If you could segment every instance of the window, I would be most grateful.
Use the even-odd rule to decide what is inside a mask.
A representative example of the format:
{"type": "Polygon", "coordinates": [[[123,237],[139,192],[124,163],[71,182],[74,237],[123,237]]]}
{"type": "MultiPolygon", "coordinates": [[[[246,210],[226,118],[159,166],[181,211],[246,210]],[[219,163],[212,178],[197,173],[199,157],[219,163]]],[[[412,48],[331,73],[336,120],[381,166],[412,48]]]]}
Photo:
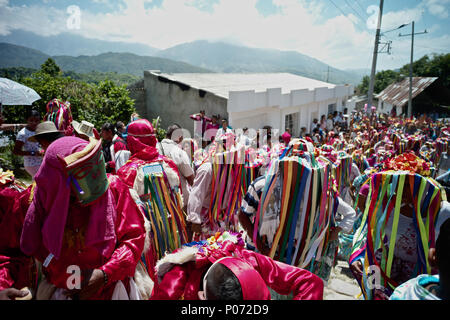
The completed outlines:
{"type": "Polygon", "coordinates": [[[298,127],[299,113],[294,113],[290,114],[287,114],[285,117],[285,130],[290,129],[291,135],[295,135],[296,136],[298,134],[297,129],[298,127]]]}
{"type": "Polygon", "coordinates": [[[332,104],[329,104],[328,107],[328,114],[333,113],[336,111],[337,111],[337,107],[336,103],[332,104]]]}

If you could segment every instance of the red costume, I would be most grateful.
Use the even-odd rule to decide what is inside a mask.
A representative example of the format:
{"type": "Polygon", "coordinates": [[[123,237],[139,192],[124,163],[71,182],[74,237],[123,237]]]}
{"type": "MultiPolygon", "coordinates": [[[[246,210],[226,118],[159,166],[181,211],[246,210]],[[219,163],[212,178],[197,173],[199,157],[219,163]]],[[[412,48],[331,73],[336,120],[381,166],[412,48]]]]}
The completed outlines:
{"type": "Polygon", "coordinates": [[[10,184],[0,187],[0,285],[0,291],[9,288],[13,287],[20,290],[24,287],[33,287],[36,274],[33,259],[24,255],[20,249],[20,237],[22,230],[23,221],[30,202],[29,202],[32,186],[24,190],[23,188],[12,182],[10,184]]]}
{"type": "MultiPolygon", "coordinates": [[[[166,256],[157,263],[157,274],[159,283],[155,284],[151,300],[198,300],[198,292],[205,273],[216,260],[225,257],[233,257],[238,259],[232,259],[234,265],[245,262],[258,272],[266,285],[280,294],[285,295],[292,293],[295,300],[323,300],[323,282],[320,278],[308,271],[276,261],[266,256],[244,249],[242,244],[236,241],[225,240],[219,249],[204,250],[193,247],[186,247],[166,256]]],[[[241,269],[240,274],[235,271],[230,262],[224,263],[237,276],[241,283],[244,299],[268,299],[267,290],[259,290],[259,293],[247,294],[251,290],[246,290],[246,285],[242,286],[243,268],[236,268],[241,269]]]]}
{"type": "MultiPolygon", "coordinates": [[[[67,268],[73,264],[81,269],[81,284],[93,269],[100,269],[106,273],[109,282],[89,299],[110,299],[116,284],[120,279],[127,288],[129,277],[133,277],[144,246],[145,234],[143,216],[130,194],[127,186],[116,176],[107,176],[108,187],[91,203],[83,205],[76,200],[61,166],[59,157],[65,157],[81,150],[88,145],[86,141],[73,137],[65,137],[56,141],[47,149],[43,164],[36,177],[36,192],[25,219],[21,241],[21,249],[27,254],[32,255],[44,263],[43,271],[48,281],[58,288],[67,289],[67,280],[72,274],[67,268]]],[[[87,174],[98,180],[104,175],[104,162],[100,161],[97,167],[88,167],[87,174]]],[[[85,185],[80,183],[85,188],[84,193],[95,192],[87,189],[85,185]]]]}

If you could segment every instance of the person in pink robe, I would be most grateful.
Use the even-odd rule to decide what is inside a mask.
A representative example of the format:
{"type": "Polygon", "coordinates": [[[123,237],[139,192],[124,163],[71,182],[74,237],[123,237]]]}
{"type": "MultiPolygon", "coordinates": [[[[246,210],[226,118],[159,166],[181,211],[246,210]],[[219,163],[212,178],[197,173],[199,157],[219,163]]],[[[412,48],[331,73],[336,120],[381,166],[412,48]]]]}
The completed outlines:
{"type": "MultiPolygon", "coordinates": [[[[79,204],[64,172],[60,157],[64,158],[87,147],[88,141],[74,137],[65,137],[57,140],[47,149],[43,163],[35,178],[36,184],[34,196],[25,218],[20,244],[22,251],[43,263],[42,271],[49,283],[54,285],[64,295],[74,299],[110,299],[119,281],[129,290],[130,280],[133,277],[144,247],[145,233],[143,216],[131,196],[127,186],[116,176],[108,175],[107,180],[109,184],[105,191],[94,201],[86,205],[79,204]],[[73,274],[74,267],[80,270],[80,288],[72,288],[70,278],[73,274]]],[[[91,167],[85,171],[93,180],[102,175],[103,166],[91,167]]]]}
{"type": "Polygon", "coordinates": [[[26,189],[12,181],[0,186],[0,284],[0,300],[6,299],[6,300],[24,296],[26,292],[18,291],[25,287],[32,288],[35,282],[36,270],[34,262],[32,258],[24,254],[20,249],[20,237],[23,223],[29,204],[32,186],[26,189]]]}
{"type": "MultiPolygon", "coordinates": [[[[171,254],[167,255],[157,263],[157,269],[158,281],[154,287],[151,300],[198,300],[204,298],[205,290],[203,286],[210,278],[204,276],[215,263],[222,263],[233,272],[240,282],[242,300],[263,300],[270,299],[269,287],[278,293],[284,295],[293,294],[293,300],[322,300],[324,284],[321,279],[309,271],[279,262],[250,250],[245,250],[243,242],[239,235],[230,237],[218,245],[198,247],[184,247],[171,254]],[[259,288],[256,290],[249,290],[248,287],[259,288]],[[233,259],[224,262],[225,257],[233,259]]],[[[208,291],[205,298],[209,298],[208,291]]],[[[216,238],[221,238],[217,233],[216,238]]]]}

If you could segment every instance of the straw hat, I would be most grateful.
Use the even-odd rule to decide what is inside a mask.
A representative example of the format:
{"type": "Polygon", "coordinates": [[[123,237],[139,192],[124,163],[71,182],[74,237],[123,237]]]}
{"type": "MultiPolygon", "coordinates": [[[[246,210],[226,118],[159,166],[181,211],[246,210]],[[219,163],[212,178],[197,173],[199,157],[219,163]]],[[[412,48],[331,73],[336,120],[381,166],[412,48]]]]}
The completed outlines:
{"type": "Polygon", "coordinates": [[[80,123],[74,120],[72,123],[74,129],[79,135],[83,135],[88,137],[89,138],[95,138],[94,129],[94,125],[91,123],[84,120],[80,123]]]}
{"type": "Polygon", "coordinates": [[[36,134],[28,138],[28,141],[33,142],[39,142],[34,138],[49,133],[55,133],[60,132],[58,133],[63,133],[63,132],[58,130],[56,127],[55,123],[51,121],[44,121],[46,122],[39,123],[36,128],[35,133],[36,134]]]}

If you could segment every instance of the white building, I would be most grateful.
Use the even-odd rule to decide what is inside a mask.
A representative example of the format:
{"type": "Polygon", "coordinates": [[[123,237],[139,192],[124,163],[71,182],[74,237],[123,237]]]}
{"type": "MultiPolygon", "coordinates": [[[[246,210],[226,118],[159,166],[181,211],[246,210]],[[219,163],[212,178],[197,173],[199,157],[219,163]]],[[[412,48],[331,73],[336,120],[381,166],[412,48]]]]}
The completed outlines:
{"type": "Polygon", "coordinates": [[[287,73],[253,73],[249,74],[223,73],[194,73],[166,74],[153,71],[145,71],[144,76],[145,110],[141,111],[149,118],[155,118],[161,116],[164,128],[174,122],[193,132],[193,121],[189,119],[189,115],[205,109],[207,117],[213,114],[219,114],[224,118],[228,118],[229,125],[235,129],[245,127],[258,129],[268,125],[275,129],[283,131],[290,127],[294,135],[299,135],[301,127],[306,127],[308,131],[314,118],[320,119],[320,115],[326,115],[330,112],[345,110],[347,100],[355,93],[352,85],[336,85],[287,73]]]}

